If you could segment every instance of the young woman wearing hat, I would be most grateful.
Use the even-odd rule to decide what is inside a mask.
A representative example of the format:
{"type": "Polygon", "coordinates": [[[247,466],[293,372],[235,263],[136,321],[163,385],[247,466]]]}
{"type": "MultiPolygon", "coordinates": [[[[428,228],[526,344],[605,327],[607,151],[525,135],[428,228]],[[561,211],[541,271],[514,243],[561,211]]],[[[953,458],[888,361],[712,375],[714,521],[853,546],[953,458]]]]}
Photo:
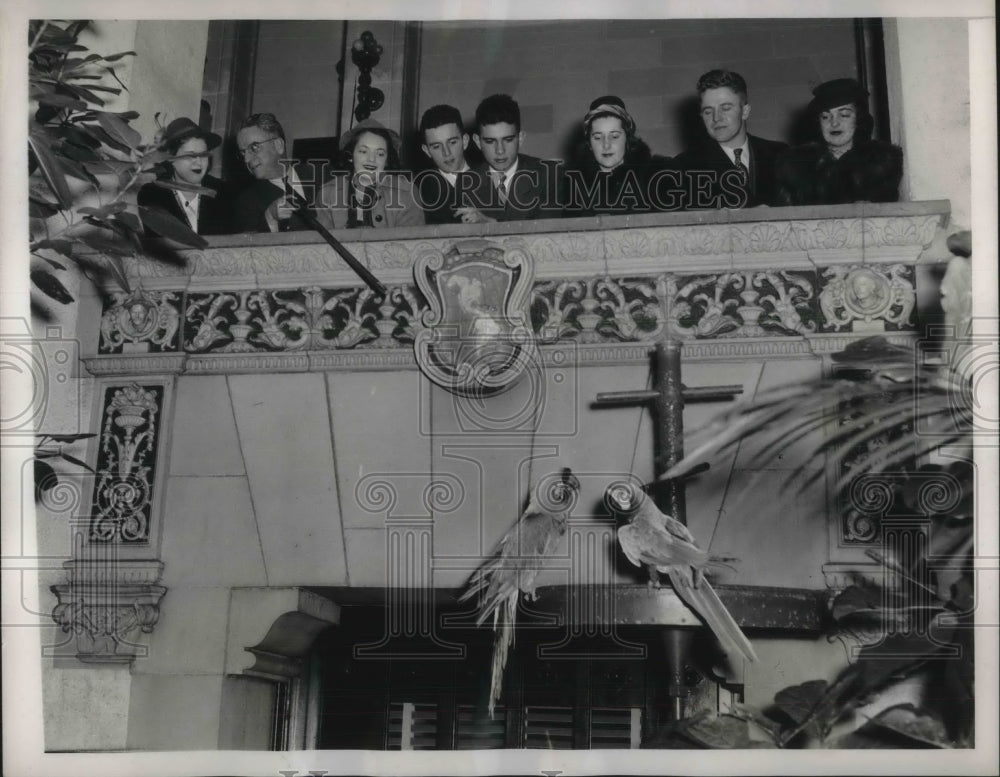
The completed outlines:
{"type": "Polygon", "coordinates": [[[365,227],[381,228],[420,225],[424,224],[424,212],[414,201],[411,185],[404,175],[394,172],[400,169],[399,153],[401,144],[399,135],[373,119],[366,119],[344,133],[339,144],[347,171],[337,175],[322,188],[317,204],[317,219],[330,229],[365,227]]]}
{"type": "Polygon", "coordinates": [[[594,100],[582,122],[581,133],[574,151],[575,164],[566,174],[565,215],[570,216],[590,216],[600,214],[620,214],[651,211],[648,186],[654,166],[652,154],[647,144],[637,136],[635,123],[620,97],[609,95],[594,100]]]}
{"type": "MultiPolygon", "coordinates": [[[[214,190],[215,196],[165,186],[152,182],[144,185],[139,191],[137,201],[139,206],[165,211],[195,232],[203,235],[232,233],[231,200],[224,182],[207,173],[212,163],[209,152],[221,143],[220,135],[202,130],[192,119],[182,117],[169,122],[158,145],[172,157],[165,162],[159,180],[168,184],[188,185],[214,190]]],[[[160,235],[145,223],[146,233],[154,238],[160,235]]]]}
{"type": "Polygon", "coordinates": [[[813,92],[814,98],[808,108],[822,139],[788,149],[779,158],[776,164],[779,205],[839,204],[861,201],[890,202],[898,201],[898,189],[902,174],[903,149],[888,143],[871,139],[874,122],[868,108],[868,92],[854,79],[838,79],[820,84],[813,92]]]}

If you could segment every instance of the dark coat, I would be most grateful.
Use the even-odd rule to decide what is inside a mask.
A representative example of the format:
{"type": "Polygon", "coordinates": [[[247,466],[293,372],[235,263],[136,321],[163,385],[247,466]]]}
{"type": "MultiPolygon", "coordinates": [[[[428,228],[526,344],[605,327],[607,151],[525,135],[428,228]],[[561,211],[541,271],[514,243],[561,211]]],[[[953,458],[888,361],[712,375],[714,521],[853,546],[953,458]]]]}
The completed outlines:
{"type": "MultiPolygon", "coordinates": [[[[232,215],[232,194],[227,184],[214,176],[206,175],[201,183],[202,187],[212,189],[216,192],[214,197],[202,195],[199,199],[197,232],[202,235],[228,234],[234,231],[232,215]]],[[[161,187],[153,183],[147,183],[138,191],[137,202],[139,206],[160,208],[193,229],[187,217],[173,190],[161,187]]],[[[145,225],[145,232],[151,237],[159,237],[159,233],[145,225]]]]}
{"type": "MultiPolygon", "coordinates": [[[[455,209],[469,204],[468,202],[459,202],[457,191],[437,169],[420,171],[415,177],[417,185],[415,189],[418,205],[424,210],[426,224],[447,224],[462,223],[461,218],[455,215],[455,209]]],[[[458,180],[464,179],[468,180],[470,172],[458,173],[458,180]]]]}
{"type": "MultiPolygon", "coordinates": [[[[270,204],[284,196],[284,191],[268,180],[255,179],[236,195],[234,206],[234,220],[235,232],[271,232],[265,216],[270,204]]],[[[301,164],[295,163],[295,172],[306,194],[306,204],[315,215],[315,202],[319,189],[324,183],[326,165],[301,164]]],[[[293,210],[287,218],[282,218],[279,223],[280,231],[306,231],[312,228],[293,210]]]]}
{"type": "Polygon", "coordinates": [[[764,139],[748,134],[750,149],[750,180],[747,185],[742,184],[738,173],[734,175],[735,167],[720,145],[710,138],[700,145],[686,151],[674,158],[674,164],[682,172],[687,198],[687,209],[751,207],[759,205],[776,205],[777,192],[774,169],[777,157],[788,145],[784,143],[764,139]]]}
{"type": "MultiPolygon", "coordinates": [[[[473,185],[468,195],[468,203],[484,214],[500,221],[526,220],[544,218],[557,218],[562,216],[562,208],[558,201],[559,172],[557,163],[543,161],[535,157],[519,154],[517,170],[512,180],[506,206],[500,202],[499,194],[493,183],[487,164],[483,163],[473,169],[474,178],[468,182],[473,185]]],[[[465,192],[459,191],[459,197],[465,198],[465,192]]]]}
{"type": "Polygon", "coordinates": [[[626,162],[609,172],[590,166],[585,169],[567,171],[564,186],[565,215],[569,217],[603,215],[618,215],[649,212],[658,209],[650,188],[650,179],[656,171],[669,165],[669,159],[646,159],[641,162],[626,162]]]}
{"type": "MultiPolygon", "coordinates": [[[[234,207],[234,219],[237,232],[270,232],[265,214],[271,203],[284,197],[284,191],[268,180],[255,179],[237,195],[234,207]]],[[[312,229],[299,215],[293,212],[289,219],[280,221],[280,231],[302,231],[312,229]]]]}
{"type": "Polygon", "coordinates": [[[901,148],[881,141],[868,141],[856,145],[837,159],[829,153],[825,143],[815,142],[788,149],[779,157],[776,168],[779,205],[841,204],[860,201],[881,202],[894,202],[898,200],[898,190],[902,175],[903,152],[901,148]]]}

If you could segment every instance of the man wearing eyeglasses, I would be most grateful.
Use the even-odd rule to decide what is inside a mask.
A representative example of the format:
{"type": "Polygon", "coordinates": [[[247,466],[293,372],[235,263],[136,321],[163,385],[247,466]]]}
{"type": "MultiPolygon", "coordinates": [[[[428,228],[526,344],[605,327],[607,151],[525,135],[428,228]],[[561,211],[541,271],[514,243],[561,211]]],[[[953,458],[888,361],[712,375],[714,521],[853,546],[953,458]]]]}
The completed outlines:
{"type": "Polygon", "coordinates": [[[238,195],[235,205],[235,218],[237,229],[242,232],[271,232],[305,230],[310,228],[295,211],[286,197],[290,192],[312,206],[314,185],[307,191],[293,166],[287,163],[285,135],[282,127],[272,113],[257,113],[245,118],[237,134],[238,151],[255,180],[238,195]]]}

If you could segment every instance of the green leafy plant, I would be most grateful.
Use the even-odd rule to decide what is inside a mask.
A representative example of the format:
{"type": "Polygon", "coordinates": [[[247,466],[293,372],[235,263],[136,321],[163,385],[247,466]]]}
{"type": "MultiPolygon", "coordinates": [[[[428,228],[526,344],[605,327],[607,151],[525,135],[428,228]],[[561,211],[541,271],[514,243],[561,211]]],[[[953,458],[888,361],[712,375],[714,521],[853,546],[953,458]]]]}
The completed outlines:
{"type": "Polygon", "coordinates": [[[42,434],[36,435],[33,464],[35,501],[40,503],[44,494],[57,486],[59,482],[59,475],[47,460],[62,460],[93,474],[95,470],[78,457],[67,452],[64,446],[73,444],[78,441],[95,437],[96,433],[75,433],[73,434],[42,434]]]}
{"type": "MultiPolygon", "coordinates": [[[[974,480],[970,437],[974,422],[970,396],[974,376],[954,367],[955,358],[928,365],[922,351],[892,345],[877,337],[859,341],[834,357],[846,377],[825,378],[776,389],[734,406],[696,434],[692,452],[662,477],[682,477],[710,461],[718,460],[748,439],[760,444],[762,464],[780,458],[790,445],[816,441],[784,484],[792,495],[823,477],[824,469],[813,464],[818,457],[827,460],[838,476],[830,494],[839,503],[858,502],[852,489],[862,477],[882,490],[883,531],[899,526],[908,533],[904,546],[885,544],[866,553],[881,565],[883,584],[848,585],[833,600],[830,614],[839,635],[861,638],[855,659],[831,682],[815,680],[781,690],[766,710],[741,705],[720,715],[701,715],[672,725],[657,737],[660,746],[678,746],[677,741],[709,748],[818,746],[839,748],[972,747],[974,734],[973,636],[974,621],[973,530],[974,480]],[[931,482],[940,491],[929,500],[926,489],[931,482]],[[920,693],[901,694],[904,682],[920,693]],[[931,454],[940,454],[941,463],[930,463],[931,454]]],[[[954,354],[961,344],[953,338],[937,342],[935,352],[954,354]]]]}
{"type": "MultiPolygon", "coordinates": [[[[89,21],[62,22],[35,20],[29,24],[29,95],[32,105],[28,142],[29,165],[30,275],[34,290],[63,305],[74,301],[58,274],[67,270],[67,260],[97,283],[108,277],[127,292],[130,288],[123,260],[147,252],[143,222],[164,236],[187,246],[204,247],[206,241],[163,209],[141,208],[135,213],[130,205],[138,188],[149,182],[211,194],[209,190],[157,181],[157,166],[170,159],[165,149],[156,143],[144,144],[138,132],[129,123],[140,115],[133,111],[119,112],[105,110],[106,101],[126,89],[115,73],[115,63],[136,54],[130,50],[106,56],[90,52],[78,39],[89,21]]],[[[179,262],[175,256],[159,251],[157,256],[179,262]]],[[[36,314],[43,310],[33,298],[36,314]]]]}

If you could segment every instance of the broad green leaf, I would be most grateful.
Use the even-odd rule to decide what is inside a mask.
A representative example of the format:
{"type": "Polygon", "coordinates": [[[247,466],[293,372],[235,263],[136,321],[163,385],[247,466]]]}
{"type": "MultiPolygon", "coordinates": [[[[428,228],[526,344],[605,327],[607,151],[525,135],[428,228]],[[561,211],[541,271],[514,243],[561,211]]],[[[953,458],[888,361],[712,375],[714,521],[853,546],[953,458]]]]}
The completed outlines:
{"type": "Polygon", "coordinates": [[[33,284],[40,290],[48,296],[62,304],[72,303],[74,299],[65,288],[61,282],[46,270],[37,269],[30,272],[30,278],[33,284]]]}
{"type": "Polygon", "coordinates": [[[86,87],[64,83],[57,84],[57,90],[63,93],[68,93],[72,96],[76,97],[89,103],[93,103],[103,107],[105,103],[103,99],[99,97],[86,87]]]}
{"type": "Polygon", "coordinates": [[[122,52],[105,57],[104,56],[104,61],[109,62],[114,62],[119,60],[127,56],[136,56],[136,51],[127,51],[126,52],[122,52]]]}
{"type": "Polygon", "coordinates": [[[60,209],[54,204],[33,196],[32,195],[29,199],[29,216],[32,218],[48,218],[60,212],[60,209]]]}
{"type": "MultiPolygon", "coordinates": [[[[72,71],[84,66],[92,62],[101,60],[103,58],[98,54],[90,54],[83,58],[68,58],[63,65],[63,72],[68,75],[72,71]]],[[[73,75],[74,79],[80,76],[73,75]]]]}
{"type": "Polygon", "coordinates": [[[69,258],[73,258],[73,245],[72,241],[60,239],[44,239],[31,246],[31,250],[35,251],[43,249],[48,249],[53,250],[69,258]]]}
{"type": "Polygon", "coordinates": [[[114,114],[106,112],[98,112],[97,117],[98,121],[102,127],[109,135],[125,145],[130,149],[133,149],[141,143],[141,137],[137,131],[132,128],[118,116],[114,114]]]}
{"type": "Polygon", "coordinates": [[[124,228],[134,233],[141,233],[143,228],[141,221],[135,214],[128,212],[120,212],[115,215],[113,221],[119,224],[124,228]]]}
{"type": "Polygon", "coordinates": [[[725,714],[710,716],[697,721],[692,725],[684,729],[683,734],[698,743],[710,748],[719,749],[747,748],[751,746],[748,724],[745,720],[725,714]]]}
{"type": "Polygon", "coordinates": [[[100,161],[101,157],[96,154],[89,148],[77,145],[76,143],[64,142],[58,148],[59,153],[77,162],[89,162],[100,161]]]}
{"type": "Polygon", "coordinates": [[[78,213],[86,215],[90,215],[102,218],[106,218],[126,210],[127,206],[125,202],[117,201],[96,208],[92,207],[84,207],[78,208],[78,213]]]}
{"type": "Polygon", "coordinates": [[[774,703],[797,724],[802,724],[811,717],[819,702],[823,700],[829,686],[825,680],[814,680],[783,689],[774,696],[774,703]]]}
{"type": "Polygon", "coordinates": [[[98,433],[75,433],[71,434],[49,434],[43,435],[55,442],[66,443],[70,443],[85,439],[90,439],[96,437],[98,433]]]}
{"type": "Polygon", "coordinates": [[[882,592],[880,588],[868,587],[850,586],[836,596],[831,608],[831,616],[838,621],[848,616],[859,613],[869,613],[880,610],[882,606],[882,592]]]}
{"type": "Polygon", "coordinates": [[[82,163],[77,162],[64,156],[57,157],[58,165],[65,175],[70,176],[89,183],[96,189],[100,188],[99,182],[94,175],[85,168],[82,163]]]}
{"type": "Polygon", "coordinates": [[[152,182],[157,186],[164,188],[183,192],[196,193],[210,197],[214,197],[217,192],[213,189],[190,184],[177,182],[167,180],[157,179],[152,182]]]}
{"type": "Polygon", "coordinates": [[[47,184],[52,192],[56,197],[61,209],[67,209],[71,207],[72,197],[62,171],[57,160],[51,152],[46,138],[30,134],[29,139],[29,146],[35,155],[47,184]]]}
{"type": "Polygon", "coordinates": [[[162,236],[193,247],[203,248],[208,245],[204,238],[191,230],[188,226],[161,208],[139,206],[139,215],[145,225],[151,228],[162,236]]]}
{"type": "Polygon", "coordinates": [[[113,277],[120,288],[126,292],[130,292],[130,286],[121,257],[111,255],[106,257],[106,268],[113,277]]]}
{"type": "Polygon", "coordinates": [[[34,497],[36,502],[40,502],[45,491],[50,490],[58,484],[58,477],[51,466],[36,457],[33,463],[34,477],[34,497]]]}
{"type": "Polygon", "coordinates": [[[124,245],[121,241],[110,239],[97,232],[95,232],[82,236],[80,240],[98,253],[115,255],[120,256],[131,256],[133,252],[130,247],[124,245]]]}
{"type": "Polygon", "coordinates": [[[58,94],[54,93],[42,96],[38,98],[39,104],[46,105],[62,109],[83,110],[89,109],[87,103],[75,97],[63,94],[58,94]]]}
{"type": "Polygon", "coordinates": [[[943,722],[938,718],[914,707],[912,704],[902,704],[888,708],[870,720],[865,727],[874,726],[887,729],[910,739],[941,748],[951,748],[952,744],[943,722]]]}
{"type": "Polygon", "coordinates": [[[92,473],[95,472],[93,468],[85,462],[78,458],[69,454],[64,452],[60,453],[60,457],[67,461],[87,470],[92,473]]]}

